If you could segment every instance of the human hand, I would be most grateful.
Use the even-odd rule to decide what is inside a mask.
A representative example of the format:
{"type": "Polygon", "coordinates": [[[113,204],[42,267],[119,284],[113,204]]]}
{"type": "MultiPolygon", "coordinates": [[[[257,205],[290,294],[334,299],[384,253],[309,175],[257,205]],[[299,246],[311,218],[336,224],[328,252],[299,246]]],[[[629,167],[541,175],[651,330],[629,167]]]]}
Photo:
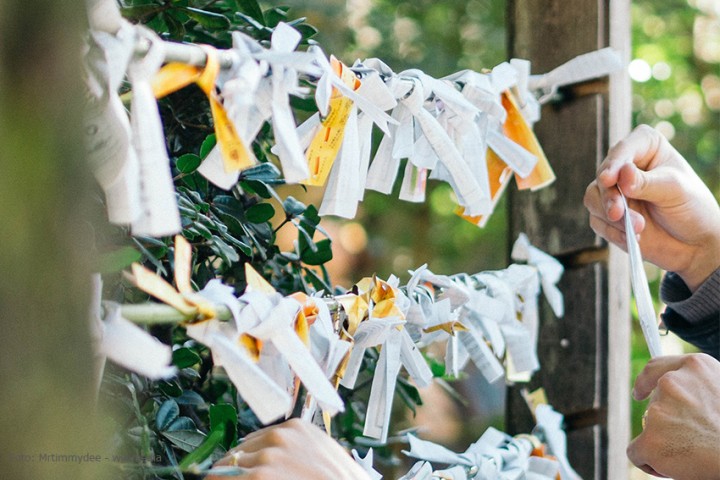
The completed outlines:
{"type": "Polygon", "coordinates": [[[598,169],[597,178],[587,188],[583,202],[590,213],[590,225],[597,234],[626,250],[623,211],[618,185],[627,198],[635,232],[640,233],[639,242],[643,258],[666,270],[677,272],[692,292],[720,266],[720,207],[710,191],[685,160],[658,131],[643,124],[612,148],[598,169]]]}
{"type": "Polygon", "coordinates": [[[205,480],[225,480],[229,478],[237,478],[245,480],[274,480],[281,479],[304,480],[369,480],[369,476],[334,439],[310,423],[297,419],[292,419],[280,424],[265,428],[249,434],[239,446],[233,449],[222,459],[216,462],[215,466],[230,465],[241,467],[246,472],[236,477],[207,476],[205,480]]]}
{"type": "Polygon", "coordinates": [[[720,480],[720,362],[703,353],[674,356],[658,357],[651,359],[636,380],[633,395],[636,400],[651,399],[646,412],[643,432],[631,442],[627,449],[627,455],[632,462],[647,473],[662,477],[670,477],[676,480],[720,480]]]}

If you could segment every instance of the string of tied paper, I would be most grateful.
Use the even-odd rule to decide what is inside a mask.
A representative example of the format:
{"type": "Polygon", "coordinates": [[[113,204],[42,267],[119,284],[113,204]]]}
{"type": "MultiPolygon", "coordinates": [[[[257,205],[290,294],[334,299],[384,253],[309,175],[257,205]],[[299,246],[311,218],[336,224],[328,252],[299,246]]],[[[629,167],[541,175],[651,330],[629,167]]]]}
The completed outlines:
{"type": "MultiPolygon", "coordinates": [[[[374,277],[361,280],[350,293],[331,297],[312,297],[299,293],[284,297],[246,263],[247,290],[238,298],[219,279],[212,280],[197,293],[190,284],[191,246],[180,236],[176,237],[174,267],[175,287],[137,263],[126,276],[139,288],[181,313],[188,336],[211,349],[214,365],[224,368],[240,395],[264,425],[290,415],[297,401],[301,383],[307,391],[301,417],[328,426],[331,416],[345,408],[337,392],[338,385],[351,389],[356,385],[366,348],[380,347],[369,398],[364,435],[387,441],[392,400],[402,366],[418,387],[428,386],[434,377],[420,349],[437,342],[445,345],[446,374],[456,377],[471,360],[490,383],[504,377],[513,382],[527,381],[539,367],[536,351],[540,285],[557,316],[562,316],[562,296],[555,285],[564,270],[557,260],[530,245],[526,236],[521,234],[512,251],[518,262],[503,270],[451,276],[435,275],[424,266],[416,270],[403,288],[394,276],[386,281],[374,277]],[[219,321],[219,308],[230,310],[229,321],[219,321]]],[[[175,373],[170,364],[171,349],[123,317],[123,309],[106,301],[104,321],[96,308],[95,320],[100,355],[149,378],[162,378],[175,373]]]]}
{"type": "Polygon", "coordinates": [[[450,183],[458,203],[457,214],[478,225],[484,225],[513,176],[521,189],[539,189],[553,182],[556,177],[531,128],[540,116],[540,103],[549,100],[560,86],[607,75],[621,67],[619,56],[609,48],[578,56],[545,75],[530,75],[530,62],[515,59],[497,66],[487,74],[465,70],[437,80],[417,69],[395,73],[379,59],[358,60],[351,68],[314,46],[305,51],[296,51],[302,35],[284,22],[275,27],[268,49],[241,32],[233,32],[233,49],[222,52],[232,60],[220,69],[217,50],[200,46],[205,62],[202,66],[174,63],[164,56],[164,42],[148,29],[121,21],[116,32],[91,31],[86,59],[91,112],[87,120],[88,143],[98,179],[106,193],[110,221],[130,225],[134,234],[161,236],[179,232],[179,218],[158,110],[149,88],[158,98],[194,82],[208,95],[218,143],[197,170],[216,186],[228,190],[237,183],[241,171],[257,163],[250,146],[265,122],[271,122],[276,144],[272,150],[278,157],[286,182],[326,187],[319,214],[353,218],[367,188],[389,195],[403,159],[407,159],[399,198],[414,202],[424,202],[427,179],[436,179],[450,183]],[[309,96],[310,90],[302,85],[301,79],[313,81],[318,112],[297,127],[290,106],[290,96],[309,96]],[[127,74],[134,90],[130,122],[117,95],[119,84],[127,74]],[[384,135],[371,163],[373,123],[384,135]],[[142,57],[133,54],[139,41],[150,46],[142,57]]]}
{"type": "MultiPolygon", "coordinates": [[[[492,427],[488,428],[479,439],[460,454],[435,443],[420,439],[411,433],[405,435],[409,450],[402,450],[405,455],[419,460],[398,480],[429,480],[433,479],[460,480],[513,480],[521,478],[529,480],[582,480],[567,459],[567,437],[562,427],[564,419],[563,415],[555,411],[547,402],[545,391],[541,388],[533,392],[522,391],[537,425],[530,434],[522,434],[512,437],[492,427]],[[434,468],[440,464],[445,468],[434,468]]],[[[353,457],[373,480],[379,480],[383,477],[373,467],[373,451],[371,447],[364,458],[360,456],[356,450],[352,450],[353,457]]]]}
{"type": "MultiPolygon", "coordinates": [[[[400,480],[429,480],[437,478],[452,480],[509,480],[523,478],[530,480],[580,480],[580,477],[569,464],[566,453],[566,436],[561,427],[564,417],[547,404],[539,404],[532,410],[537,424],[532,436],[524,434],[512,437],[491,427],[462,453],[457,453],[437,444],[419,439],[411,434],[407,436],[410,447],[410,451],[403,451],[406,455],[420,460],[400,480]],[[433,464],[447,466],[441,470],[434,469],[433,464]]],[[[360,462],[370,474],[372,469],[360,462]]]]}

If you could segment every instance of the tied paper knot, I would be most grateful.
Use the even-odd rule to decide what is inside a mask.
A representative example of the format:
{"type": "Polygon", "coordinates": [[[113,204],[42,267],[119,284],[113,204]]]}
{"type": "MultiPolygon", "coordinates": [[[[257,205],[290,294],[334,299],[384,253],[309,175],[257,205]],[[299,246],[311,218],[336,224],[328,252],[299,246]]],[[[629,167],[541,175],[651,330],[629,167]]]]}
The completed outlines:
{"type": "Polygon", "coordinates": [[[478,480],[508,480],[520,478],[526,478],[534,480],[555,480],[558,476],[562,480],[579,480],[580,478],[570,465],[566,455],[566,437],[561,428],[562,416],[553,410],[548,404],[539,405],[535,411],[537,420],[536,435],[520,435],[512,437],[492,427],[488,428],[482,436],[462,453],[456,453],[440,445],[420,439],[410,434],[406,435],[411,449],[402,451],[407,456],[421,460],[402,479],[422,479],[443,478],[461,480],[472,478],[478,480]],[[448,465],[445,470],[433,470],[432,463],[448,465]]]}
{"type": "Polygon", "coordinates": [[[511,258],[517,261],[525,261],[529,265],[536,268],[539,273],[543,292],[555,315],[560,318],[564,315],[564,307],[563,296],[557,285],[563,273],[564,269],[561,263],[552,256],[531,245],[527,236],[523,233],[521,233],[515,243],[511,253],[511,258]]]}
{"type": "Polygon", "coordinates": [[[85,142],[89,160],[93,168],[95,177],[105,193],[108,217],[112,223],[129,225],[140,217],[140,191],[138,158],[132,143],[132,135],[130,121],[118,92],[133,54],[136,38],[134,27],[129,22],[121,20],[115,34],[102,31],[93,31],[88,39],[88,46],[85,58],[88,98],[84,121],[85,142]]]}
{"type": "Polygon", "coordinates": [[[129,64],[128,75],[132,85],[131,117],[132,139],[139,163],[140,216],[132,222],[132,231],[134,235],[147,235],[157,237],[171,235],[180,231],[180,219],[167,149],[158,107],[151,85],[151,80],[161,67],[164,60],[164,44],[156,34],[147,28],[136,27],[136,33],[150,44],[149,50],[143,58],[136,58],[129,64]]]}
{"type": "Polygon", "coordinates": [[[99,389],[106,358],[127,369],[152,379],[161,379],[170,377],[176,374],[176,368],[171,365],[172,352],[170,347],[162,343],[140,327],[122,317],[120,306],[113,302],[102,302],[102,281],[100,275],[96,273],[93,277],[93,299],[90,314],[90,323],[96,357],[96,376],[99,389]]]}

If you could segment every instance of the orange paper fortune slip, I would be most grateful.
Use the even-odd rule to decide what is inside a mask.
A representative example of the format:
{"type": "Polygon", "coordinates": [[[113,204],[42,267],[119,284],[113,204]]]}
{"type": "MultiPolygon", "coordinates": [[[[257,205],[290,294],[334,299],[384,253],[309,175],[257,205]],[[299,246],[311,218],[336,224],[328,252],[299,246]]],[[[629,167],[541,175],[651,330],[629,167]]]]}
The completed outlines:
{"type": "Polygon", "coordinates": [[[182,88],[192,83],[196,83],[207,96],[210,104],[217,141],[223,160],[224,168],[227,172],[238,171],[253,166],[255,162],[248,152],[221,102],[215,86],[220,67],[217,50],[208,46],[203,46],[207,56],[207,62],[204,68],[175,62],[166,64],[156,75],[152,82],[152,88],[156,98],[161,98],[182,88]]]}
{"type": "MultiPolygon", "coordinates": [[[[343,142],[345,128],[354,102],[343,95],[338,89],[333,87],[328,114],[321,122],[321,127],[312,140],[306,152],[306,156],[311,177],[301,183],[312,186],[320,186],[324,185],[343,142]]],[[[362,83],[352,71],[333,56],[330,59],[333,70],[350,89],[357,90],[362,83]]]]}
{"type": "Polygon", "coordinates": [[[199,79],[202,72],[202,68],[192,65],[175,62],[171,62],[163,66],[157,73],[151,81],[151,85],[155,98],[160,99],[195,82],[199,79]]]}
{"type": "MultiPolygon", "coordinates": [[[[492,205],[494,209],[499,199],[512,178],[512,169],[496,155],[492,149],[487,149],[486,160],[492,205]]],[[[484,227],[491,214],[483,215],[471,216],[463,214],[464,208],[458,206],[455,213],[459,215],[464,219],[480,227],[484,227]]]]}
{"type": "Polygon", "coordinates": [[[552,183],[556,177],[534,133],[523,116],[518,107],[515,97],[511,91],[508,90],[502,93],[502,104],[507,113],[507,117],[503,127],[503,132],[505,136],[521,146],[534,155],[538,160],[533,170],[526,178],[522,178],[516,174],[515,178],[519,190],[530,189],[534,191],[544,187],[552,183]]]}

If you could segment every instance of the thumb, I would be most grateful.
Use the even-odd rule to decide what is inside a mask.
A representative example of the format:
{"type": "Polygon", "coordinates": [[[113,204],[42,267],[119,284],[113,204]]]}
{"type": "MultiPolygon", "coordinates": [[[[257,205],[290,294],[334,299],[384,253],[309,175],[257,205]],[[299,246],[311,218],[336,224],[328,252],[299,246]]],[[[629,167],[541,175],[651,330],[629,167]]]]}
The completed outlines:
{"type": "Polygon", "coordinates": [[[649,361],[636,379],[632,394],[635,400],[643,400],[648,397],[657,385],[659,379],[666,373],[671,371],[680,369],[687,357],[686,355],[670,355],[653,358],[649,361]]]}
{"type": "Polygon", "coordinates": [[[626,164],[620,169],[618,180],[618,185],[626,197],[651,203],[661,206],[673,200],[680,191],[678,178],[675,171],[669,168],[659,167],[649,171],[644,171],[631,164],[626,164]]]}

